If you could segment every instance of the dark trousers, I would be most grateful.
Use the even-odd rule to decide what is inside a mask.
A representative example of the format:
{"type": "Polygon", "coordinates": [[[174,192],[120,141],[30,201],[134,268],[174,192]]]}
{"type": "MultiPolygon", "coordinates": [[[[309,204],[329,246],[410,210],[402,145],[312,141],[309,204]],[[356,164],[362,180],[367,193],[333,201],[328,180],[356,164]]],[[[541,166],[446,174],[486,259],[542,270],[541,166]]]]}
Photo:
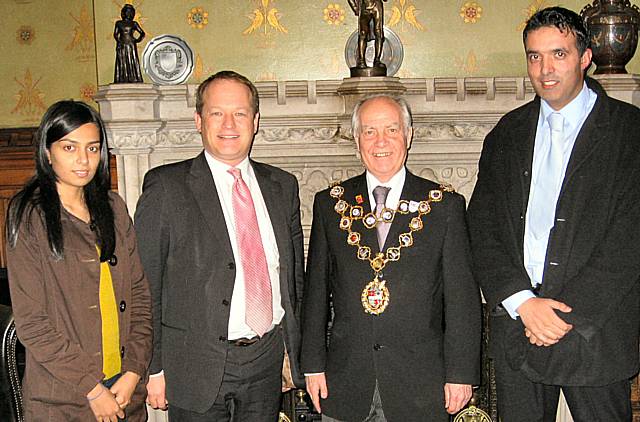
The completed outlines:
{"type": "Polygon", "coordinates": [[[502,422],[555,422],[561,387],[573,418],[574,422],[630,422],[632,417],[630,397],[630,384],[628,380],[623,380],[609,385],[594,387],[580,386],[582,387],[549,385],[535,383],[526,378],[521,372],[512,370],[505,362],[496,361],[496,375],[498,412],[502,422]]]}
{"type": "Polygon", "coordinates": [[[280,327],[276,327],[259,341],[249,346],[229,346],[223,379],[219,392],[212,407],[203,414],[169,405],[169,417],[172,422],[277,422],[281,403],[281,378],[284,353],[284,342],[280,327]]]}
{"type": "MultiPolygon", "coordinates": [[[[384,414],[381,401],[378,382],[376,380],[376,384],[373,397],[370,411],[369,415],[365,418],[363,422],[388,422],[384,414]]],[[[345,422],[338,419],[333,418],[324,414],[322,416],[322,422],[345,422]]]]}

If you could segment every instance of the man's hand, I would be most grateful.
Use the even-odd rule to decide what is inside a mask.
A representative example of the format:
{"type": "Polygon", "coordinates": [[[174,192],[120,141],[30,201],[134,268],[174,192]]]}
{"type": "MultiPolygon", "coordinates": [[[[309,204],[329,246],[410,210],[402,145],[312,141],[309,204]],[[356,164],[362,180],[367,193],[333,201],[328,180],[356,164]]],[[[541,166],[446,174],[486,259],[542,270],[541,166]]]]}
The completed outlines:
{"type": "Polygon", "coordinates": [[[446,383],[444,387],[445,407],[448,413],[453,415],[462,409],[472,397],[472,385],[460,384],[446,383]]]}
{"type": "Polygon", "coordinates": [[[124,419],[125,415],[124,412],[116,400],[115,396],[107,388],[101,384],[97,384],[87,395],[87,399],[89,400],[89,404],[97,422],[117,422],[118,418],[124,419]]]}
{"type": "Polygon", "coordinates": [[[549,346],[555,344],[567,334],[574,326],[565,322],[556,314],[556,310],[561,312],[568,313],[572,311],[571,307],[561,302],[552,299],[538,298],[530,298],[516,309],[525,327],[525,334],[529,339],[530,343],[540,346],[549,346]]]}
{"type": "Polygon", "coordinates": [[[132,372],[127,371],[118,379],[110,389],[111,392],[115,397],[121,409],[124,409],[130,402],[131,398],[136,386],[140,379],[140,376],[132,372]]]}
{"type": "Polygon", "coordinates": [[[305,376],[306,384],[306,389],[311,398],[315,408],[318,413],[321,413],[320,398],[325,399],[328,397],[328,391],[326,382],[326,378],[324,373],[321,374],[305,376]]]}
{"type": "Polygon", "coordinates": [[[154,409],[159,409],[166,410],[168,403],[166,399],[165,392],[165,381],[164,374],[160,375],[150,376],[147,385],[147,393],[148,393],[146,402],[154,409]]]}

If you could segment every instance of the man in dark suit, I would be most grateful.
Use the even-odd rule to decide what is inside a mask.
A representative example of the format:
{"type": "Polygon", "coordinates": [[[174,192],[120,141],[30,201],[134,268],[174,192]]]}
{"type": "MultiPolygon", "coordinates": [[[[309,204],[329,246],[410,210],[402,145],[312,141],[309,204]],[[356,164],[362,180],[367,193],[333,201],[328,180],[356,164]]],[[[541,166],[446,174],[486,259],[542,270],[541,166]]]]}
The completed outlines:
{"type": "Polygon", "coordinates": [[[204,151],[193,159],[159,167],[147,172],[135,219],[142,261],[151,286],[154,324],[154,349],[148,386],[148,402],[155,408],[168,408],[172,421],[277,421],[280,404],[283,358],[287,352],[294,378],[298,379],[299,322],[297,312],[301,303],[303,270],[303,236],[300,223],[298,185],[294,176],[274,167],[251,160],[248,156],[259,121],[258,91],[249,80],[235,72],[224,71],[211,76],[199,86],[196,96],[195,124],[202,137],[204,151]]]}
{"type": "Polygon", "coordinates": [[[556,7],[539,11],[527,22],[524,35],[528,74],[537,96],[533,101],[505,115],[486,138],[480,160],[478,180],[468,210],[472,246],[478,279],[491,312],[491,353],[495,360],[499,414],[504,421],[554,421],[561,387],[575,421],[631,421],[629,378],[638,372],[638,334],[640,326],[640,262],[637,251],[640,246],[640,114],[637,107],[609,98],[597,82],[584,76],[591,60],[588,34],[580,17],[572,11],[556,7]]]}
{"type": "Polygon", "coordinates": [[[362,101],[355,107],[352,120],[353,133],[366,172],[318,193],[315,199],[305,285],[303,324],[302,369],[306,376],[307,388],[317,410],[323,412],[323,421],[449,421],[448,413],[456,413],[471,398],[471,385],[479,381],[480,332],[480,307],[479,290],[472,276],[463,197],[436,183],[416,176],[406,170],[405,164],[412,137],[411,113],[403,100],[386,96],[376,96],[362,101]],[[328,345],[326,339],[330,298],[334,315],[328,345]]]}

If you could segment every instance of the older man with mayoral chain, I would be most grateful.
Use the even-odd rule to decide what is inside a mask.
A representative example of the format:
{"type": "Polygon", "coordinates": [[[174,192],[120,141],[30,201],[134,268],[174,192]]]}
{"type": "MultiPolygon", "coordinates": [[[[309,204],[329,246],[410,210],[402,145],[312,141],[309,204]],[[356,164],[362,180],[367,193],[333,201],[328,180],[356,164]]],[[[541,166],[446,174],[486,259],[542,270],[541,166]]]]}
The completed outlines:
{"type": "Polygon", "coordinates": [[[305,282],[301,366],[306,376],[307,389],[317,410],[323,412],[323,421],[448,421],[451,414],[461,409],[471,397],[471,385],[479,381],[480,329],[480,305],[479,290],[471,274],[470,252],[465,221],[465,200],[451,189],[414,175],[404,167],[413,134],[410,110],[404,100],[382,95],[364,99],[356,105],[352,120],[353,131],[365,173],[337,184],[316,194],[305,282]],[[334,316],[328,344],[326,335],[331,298],[334,316]]]}

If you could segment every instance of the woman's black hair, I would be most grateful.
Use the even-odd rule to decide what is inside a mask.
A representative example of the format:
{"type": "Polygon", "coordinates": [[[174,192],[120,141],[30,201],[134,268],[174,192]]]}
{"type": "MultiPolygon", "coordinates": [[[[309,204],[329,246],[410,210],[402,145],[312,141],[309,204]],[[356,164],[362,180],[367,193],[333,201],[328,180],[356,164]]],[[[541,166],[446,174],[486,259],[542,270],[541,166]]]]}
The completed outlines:
{"type": "Polygon", "coordinates": [[[36,174],[10,202],[7,217],[7,237],[10,248],[16,246],[20,224],[29,220],[30,213],[37,209],[44,217],[50,251],[56,259],[62,259],[64,255],[64,239],[61,222],[61,203],[56,186],[57,177],[49,161],[48,152],[52,144],[61,139],[84,124],[91,123],[96,124],[100,134],[100,161],[94,178],[84,187],[84,199],[91,217],[91,228],[96,231],[100,253],[100,261],[105,262],[113,255],[115,244],[114,216],[109,199],[110,180],[109,159],[106,134],[103,122],[95,110],[83,102],[67,100],[54,103],[45,113],[35,136],[35,152],[36,174]]]}

